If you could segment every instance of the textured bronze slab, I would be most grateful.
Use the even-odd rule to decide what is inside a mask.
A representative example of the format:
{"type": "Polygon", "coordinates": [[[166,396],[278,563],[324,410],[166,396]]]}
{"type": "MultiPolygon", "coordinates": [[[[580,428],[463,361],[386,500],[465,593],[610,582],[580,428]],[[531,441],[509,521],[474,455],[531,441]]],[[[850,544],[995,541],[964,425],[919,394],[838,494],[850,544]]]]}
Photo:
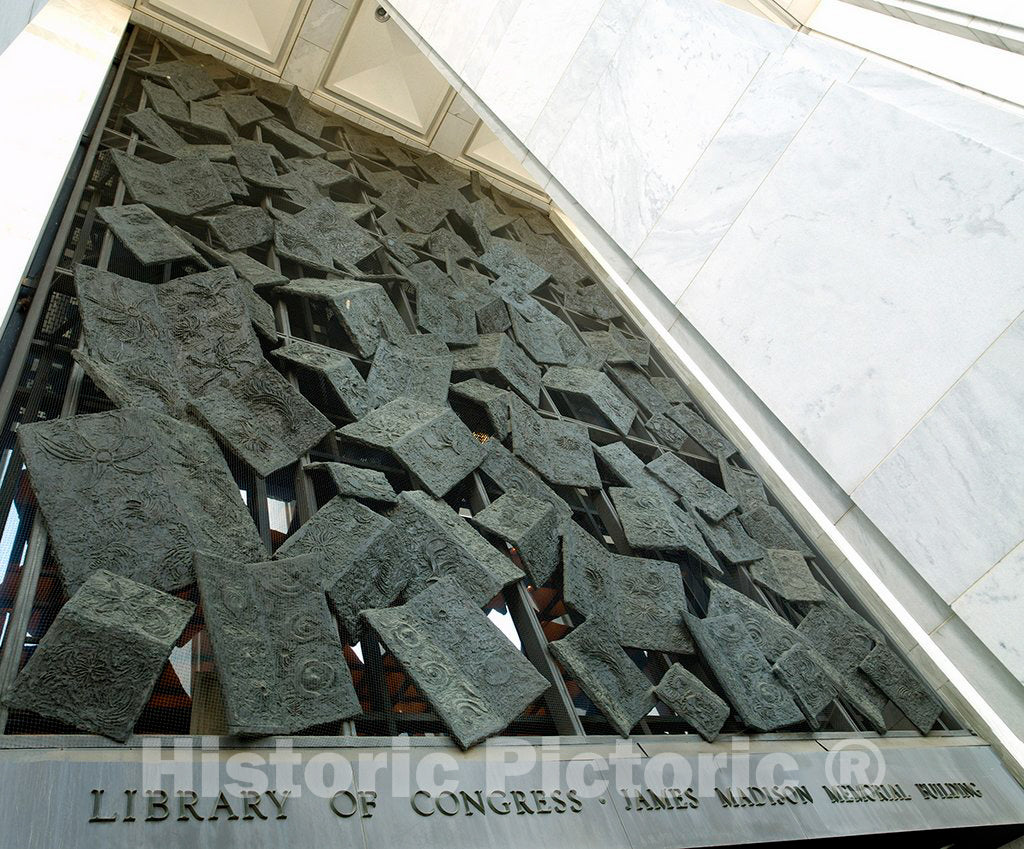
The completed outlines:
{"type": "Polygon", "coordinates": [[[484,606],[506,586],[522,578],[524,574],[510,559],[487,541],[463,518],[444,502],[419,491],[408,491],[399,495],[399,509],[390,517],[401,538],[400,558],[413,564],[408,590],[409,595],[416,593],[438,578],[446,576],[455,582],[462,592],[480,607],[484,606]]]}
{"type": "Polygon", "coordinates": [[[509,386],[532,406],[536,407],[540,401],[541,371],[506,334],[500,333],[479,335],[477,344],[456,350],[453,371],[468,378],[477,372],[490,382],[498,382],[509,386]]]}
{"type": "Polygon", "coordinates": [[[703,542],[699,542],[700,537],[692,523],[680,518],[680,514],[673,511],[673,504],[651,492],[631,488],[612,487],[608,490],[613,502],[627,540],[632,547],[652,551],[687,551],[702,555],[703,542]]]}
{"type": "MultiPolygon", "coordinates": [[[[312,182],[316,186],[321,189],[331,189],[348,184],[354,185],[359,182],[355,175],[333,163],[323,159],[311,159],[295,157],[288,160],[288,164],[290,168],[312,182]]],[[[360,205],[364,211],[359,215],[348,214],[354,219],[366,214],[373,208],[370,204],[360,205]]]]}
{"type": "Polygon", "coordinates": [[[264,119],[273,117],[273,113],[256,97],[251,95],[222,94],[217,99],[231,121],[239,128],[246,128],[264,119]]]}
{"type": "Polygon", "coordinates": [[[149,208],[141,204],[131,204],[118,207],[101,207],[96,210],[99,216],[110,228],[117,237],[144,266],[197,257],[195,251],[149,208]]]}
{"type": "Polygon", "coordinates": [[[209,100],[195,101],[189,102],[189,126],[197,136],[203,140],[218,143],[224,142],[229,143],[239,138],[238,134],[228,120],[225,110],[214,98],[209,100]]]}
{"type": "Polygon", "coordinates": [[[608,421],[622,435],[627,435],[637,414],[637,408],[602,372],[592,369],[554,366],[547,369],[543,377],[544,387],[560,392],[575,403],[580,409],[584,418],[595,415],[608,421]]]}
{"type": "Polygon", "coordinates": [[[382,336],[394,342],[408,334],[408,330],[383,288],[376,283],[342,279],[323,280],[310,278],[293,279],[281,288],[281,292],[324,302],[331,310],[355,346],[360,356],[366,358],[372,357],[382,336]]]}
{"type": "Polygon", "coordinates": [[[224,255],[225,261],[235,270],[239,277],[243,278],[255,288],[261,290],[275,287],[287,282],[287,278],[265,265],[250,257],[243,252],[232,252],[224,255]]]}
{"type": "MultiPolygon", "coordinates": [[[[417,157],[411,161],[396,161],[392,158],[392,162],[397,165],[414,164],[428,175],[437,183],[449,185],[456,189],[468,186],[470,182],[468,174],[447,160],[435,153],[430,153],[424,156],[417,157]]],[[[396,152],[404,157],[408,156],[406,150],[397,144],[383,149],[391,159],[396,152]]]]}
{"type": "Polygon", "coordinates": [[[437,406],[443,405],[447,397],[453,361],[453,357],[444,344],[439,342],[440,348],[418,344],[420,340],[435,340],[430,336],[410,336],[399,346],[382,340],[378,344],[367,381],[371,407],[381,406],[400,397],[407,397],[437,406]]]}
{"type": "Polygon", "coordinates": [[[618,629],[617,586],[617,555],[573,521],[569,521],[564,524],[562,548],[563,599],[570,608],[588,619],[597,618],[610,622],[618,629]]]}
{"type": "Polygon", "coordinates": [[[671,404],[681,404],[690,400],[688,395],[678,379],[671,377],[666,377],[652,376],[651,383],[658,392],[671,404]]]}
{"type": "Polygon", "coordinates": [[[352,499],[338,496],[328,502],[280,546],[277,557],[293,557],[308,554],[317,557],[325,586],[352,644],[358,641],[361,628],[358,615],[362,607],[391,604],[405,587],[411,572],[411,563],[396,560],[392,553],[397,551],[396,538],[390,521],[352,499]]]}
{"type": "Polygon", "coordinates": [[[138,73],[167,84],[184,100],[189,101],[218,94],[219,90],[216,83],[205,69],[198,65],[184,60],[175,60],[142,67],[138,73]]]}
{"type": "Polygon", "coordinates": [[[417,324],[422,330],[437,336],[450,345],[473,345],[478,341],[476,310],[467,293],[457,286],[454,281],[432,262],[426,261],[410,266],[409,271],[415,287],[417,324]]]}
{"type": "Polygon", "coordinates": [[[699,733],[702,738],[709,742],[714,742],[730,713],[729,705],[680,664],[675,663],[668,669],[655,689],[655,695],[699,733]]]}
{"type": "Polygon", "coordinates": [[[719,616],[727,614],[738,616],[744,623],[758,648],[770,662],[775,662],[795,644],[800,643],[802,638],[791,624],[773,611],[746,595],[715,580],[707,581],[711,593],[708,609],[708,616],[719,616]]]}
{"type": "Polygon", "coordinates": [[[490,290],[499,295],[510,311],[515,310],[527,321],[535,323],[550,323],[558,327],[560,320],[536,299],[520,290],[517,279],[503,276],[492,282],[490,290]]]}
{"type": "Polygon", "coordinates": [[[491,236],[509,225],[514,221],[514,216],[502,212],[490,198],[482,197],[474,201],[470,206],[470,220],[479,242],[486,247],[502,240],[491,236]]]}
{"type": "Polygon", "coordinates": [[[737,514],[730,514],[718,522],[708,522],[695,510],[691,510],[690,515],[711,549],[720,555],[728,562],[734,565],[745,565],[761,559],[765,556],[764,549],[755,541],[749,537],[738,519],[737,514]]]}
{"type": "Polygon", "coordinates": [[[79,361],[97,384],[119,407],[145,407],[179,417],[184,414],[188,395],[175,360],[175,342],[157,300],[156,287],[80,264],[75,270],[75,285],[81,313],[85,352],[77,354],[79,361]]]}
{"type": "Polygon", "coordinates": [[[528,321],[514,306],[510,311],[510,320],[517,341],[531,358],[536,362],[543,365],[568,365],[568,356],[561,344],[561,334],[566,326],[552,321],[534,322],[528,321]]]}
{"type": "Polygon", "coordinates": [[[675,455],[666,452],[645,466],[649,471],[676,493],[686,507],[698,509],[707,519],[717,522],[721,520],[738,507],[738,503],[730,495],[707,479],[694,468],[675,455]]]}
{"type": "Polygon", "coordinates": [[[879,632],[851,609],[830,594],[827,602],[813,605],[798,626],[799,634],[841,671],[853,670],[860,664],[877,643],[884,643],[884,639],[879,632]]]}
{"type": "Polygon", "coordinates": [[[18,438],[68,591],[73,593],[100,568],[167,591],[185,586],[193,581],[191,561],[193,548],[256,557],[263,547],[235,482],[214,442],[204,431],[149,410],[127,409],[20,426],[18,438]]]}
{"type": "Polygon", "coordinates": [[[614,602],[618,610],[618,630],[620,642],[626,646],[679,654],[691,654],[694,650],[694,644],[681,619],[682,612],[688,609],[679,566],[673,562],[615,555],[614,562],[616,570],[614,602]]]}
{"type": "Polygon", "coordinates": [[[82,364],[119,406],[146,406],[183,417],[189,392],[202,392],[212,381],[246,372],[262,361],[262,353],[249,325],[274,338],[272,309],[243,281],[237,280],[230,268],[219,268],[153,286],[81,265],[76,268],[75,283],[81,306],[87,356],[81,356],[82,364]]]}
{"type": "Polygon", "coordinates": [[[9,707],[26,710],[57,719],[83,731],[96,733],[124,743],[131,735],[176,642],[195,609],[194,604],[101,569],[93,573],[61,609],[3,700],[9,707]]]}
{"type": "Polygon", "coordinates": [[[775,662],[794,645],[803,645],[819,668],[823,670],[842,697],[860,713],[877,732],[885,733],[886,725],[882,710],[887,699],[861,673],[847,666],[843,669],[819,650],[825,643],[817,639],[817,634],[811,634],[811,638],[765,607],[746,596],[715,581],[709,581],[712,592],[708,613],[710,617],[726,613],[738,615],[742,619],[755,643],[770,662],[775,662]]]}
{"type": "Polygon", "coordinates": [[[555,508],[560,520],[563,524],[571,518],[572,510],[563,498],[556,493],[534,472],[496,440],[490,440],[486,445],[486,455],[479,468],[504,492],[517,490],[549,503],[555,508]]]}
{"type": "Polygon", "coordinates": [[[249,196],[249,188],[236,166],[230,162],[213,161],[213,166],[221,181],[235,199],[243,199],[249,196]]]}
{"type": "Polygon", "coordinates": [[[735,446],[697,413],[684,404],[678,404],[673,406],[669,413],[670,418],[711,455],[715,457],[728,457],[737,452],[735,446]]]}
{"type": "Polygon", "coordinates": [[[766,558],[750,565],[750,575],[756,581],[776,593],[782,598],[796,602],[815,602],[824,600],[824,592],[822,587],[812,575],[804,557],[800,552],[771,548],[766,550],[766,558]]]}
{"type": "Polygon", "coordinates": [[[878,644],[859,665],[860,669],[890,698],[923,735],[931,730],[942,711],[942,706],[919,681],[917,677],[895,653],[885,645],[878,644]]]}
{"type": "Polygon", "coordinates": [[[398,660],[450,730],[460,746],[465,749],[504,729],[547,689],[549,683],[450,579],[441,579],[400,607],[365,611],[365,618],[398,660]]]}
{"type": "Polygon", "coordinates": [[[550,273],[530,260],[515,242],[496,239],[491,241],[486,252],[478,257],[478,261],[492,270],[496,276],[504,276],[514,281],[518,291],[528,294],[534,291],[550,278],[550,273]]]}
{"type": "Polygon", "coordinates": [[[344,426],[338,433],[357,442],[390,451],[434,496],[441,497],[473,471],[484,458],[484,449],[451,410],[401,397],[367,414],[361,421],[344,426]]]}
{"type": "Polygon", "coordinates": [[[511,398],[510,425],[514,453],[528,464],[549,483],[556,485],[600,489],[602,485],[596,466],[588,433],[584,425],[574,422],[542,418],[517,398],[511,398]]]}
{"type": "Polygon", "coordinates": [[[311,107],[298,88],[292,85],[285,107],[293,128],[304,135],[316,138],[320,136],[323,130],[325,122],[324,116],[311,107]]]}
{"type": "Polygon", "coordinates": [[[693,641],[682,622],[681,613],[688,608],[679,569],[675,563],[624,556],[611,551],[571,521],[566,527],[563,543],[563,596],[569,607],[589,618],[594,617],[612,623],[620,645],[649,650],[688,654],[694,651],[693,641]]]}
{"type": "Polygon", "coordinates": [[[199,553],[195,565],[205,621],[210,636],[223,696],[229,733],[239,735],[292,734],[313,726],[358,715],[361,709],[322,586],[321,563],[312,555],[258,563],[243,563],[199,553]]]}
{"type": "Polygon", "coordinates": [[[626,365],[611,366],[612,377],[627,394],[650,414],[661,412],[665,413],[670,407],[669,401],[657,390],[643,373],[635,367],[626,365]]]}
{"type": "Polygon", "coordinates": [[[213,210],[231,203],[233,198],[211,162],[204,157],[192,157],[172,161],[165,164],[158,164],[117,151],[112,151],[112,158],[133,199],[154,209],[181,216],[190,216],[213,210]]]}
{"type": "Polygon", "coordinates": [[[292,340],[271,353],[273,357],[286,363],[316,372],[322,376],[344,408],[355,418],[359,418],[366,414],[371,407],[369,390],[361,375],[349,357],[342,352],[330,349],[300,340],[292,340]]]}
{"type": "Polygon", "coordinates": [[[768,504],[767,495],[763,484],[758,476],[754,472],[739,468],[724,458],[719,458],[719,466],[722,473],[723,484],[727,492],[737,500],[744,512],[754,511],[760,506],[768,504]]]}
{"type": "Polygon", "coordinates": [[[280,160],[280,156],[275,148],[271,144],[251,142],[243,140],[232,144],[232,150],[237,167],[243,179],[253,185],[264,189],[268,188],[281,189],[288,187],[288,183],[282,179],[275,165],[275,159],[280,160]]]}
{"type": "Polygon", "coordinates": [[[601,285],[594,283],[580,288],[578,291],[571,292],[565,299],[566,308],[582,314],[602,320],[609,320],[620,317],[621,313],[610,294],[601,285]]]}
{"type": "Polygon", "coordinates": [[[740,719],[748,727],[757,731],[769,731],[800,723],[804,720],[803,714],[789,693],[773,675],[765,657],[755,644],[742,620],[737,615],[727,614],[699,619],[687,613],[686,621],[704,657],[740,719]]]}
{"type": "Polygon", "coordinates": [[[838,692],[830,677],[818,664],[809,650],[802,645],[794,645],[779,656],[772,668],[774,673],[792,694],[812,728],[819,728],[818,716],[834,699],[838,692]]]}
{"type": "Polygon", "coordinates": [[[339,462],[314,462],[304,466],[305,472],[323,470],[328,473],[339,495],[354,498],[387,503],[397,502],[397,495],[384,474],[375,470],[362,468],[339,462]]]}
{"type": "MultiPolygon", "coordinates": [[[[294,533],[285,540],[277,551],[278,556],[292,557],[309,554],[317,556],[321,562],[323,573],[328,586],[356,562],[356,554],[366,543],[387,529],[390,524],[389,520],[354,500],[339,495],[331,499],[294,533]]],[[[319,464],[325,466],[333,466],[342,464],[319,464]]],[[[318,464],[310,464],[307,469],[318,464]]]]}
{"type": "Polygon", "coordinates": [[[655,477],[648,471],[643,462],[624,442],[615,442],[607,445],[595,446],[594,451],[601,463],[609,469],[618,482],[637,489],[651,492],[671,501],[677,500],[678,494],[655,477]]]}
{"type": "Polygon", "coordinates": [[[237,288],[245,304],[252,327],[260,337],[272,346],[278,343],[277,323],[273,308],[255,289],[249,281],[239,277],[236,283],[237,288]]]}
{"type": "Polygon", "coordinates": [[[453,406],[469,427],[470,418],[461,412],[465,407],[469,407],[481,413],[487,424],[489,434],[502,439],[509,435],[509,393],[477,378],[473,378],[451,385],[449,391],[453,406]]]}
{"type": "Polygon", "coordinates": [[[263,134],[270,142],[280,149],[310,157],[322,156],[326,152],[324,148],[314,143],[304,136],[290,129],[275,118],[260,121],[263,134]]]}
{"type": "Polygon", "coordinates": [[[273,237],[273,222],[265,211],[260,207],[236,206],[210,217],[208,223],[214,235],[223,247],[230,251],[237,251],[270,241],[273,237]]]}
{"type": "Polygon", "coordinates": [[[645,366],[649,360],[649,350],[644,342],[630,338],[613,328],[608,331],[586,331],[582,333],[585,343],[602,354],[607,362],[612,365],[636,365],[645,366]]]}
{"type": "Polygon", "coordinates": [[[400,174],[393,172],[367,172],[366,177],[381,194],[376,200],[377,205],[386,211],[391,211],[406,228],[419,233],[428,233],[440,227],[448,213],[447,209],[438,207],[427,194],[414,187],[400,174]]]}
{"type": "Polygon", "coordinates": [[[322,199],[295,215],[281,217],[275,227],[274,244],[277,251],[281,256],[313,268],[329,272],[336,271],[335,262],[354,266],[379,249],[380,245],[370,234],[356,223],[334,201],[322,199]]]}
{"type": "Polygon", "coordinates": [[[750,511],[744,511],[739,517],[741,524],[750,536],[765,548],[787,549],[799,552],[806,557],[812,557],[813,553],[789,522],[778,509],[769,505],[761,505],[750,511]]]}
{"type": "MultiPolygon", "coordinates": [[[[159,114],[155,110],[146,108],[125,116],[127,122],[138,132],[140,136],[159,149],[173,156],[185,156],[192,146],[159,114]]],[[[158,85],[153,88],[164,88],[158,85]]],[[[113,151],[114,155],[121,152],[113,151]]]]}
{"type": "Polygon", "coordinates": [[[293,462],[334,429],[334,425],[294,389],[291,384],[265,360],[261,360],[254,368],[238,378],[218,381],[209,385],[202,394],[194,397],[191,406],[202,422],[260,475],[264,477],[293,462]]]}
{"type": "Polygon", "coordinates": [[[156,83],[148,79],[143,79],[142,86],[148,101],[159,115],[166,119],[178,121],[187,121],[189,117],[188,107],[185,101],[171,88],[156,83]]]}
{"type": "Polygon", "coordinates": [[[598,618],[590,618],[564,638],[550,644],[551,652],[623,738],[628,736],[631,730],[655,705],[651,681],[639,670],[630,657],[617,643],[617,637],[613,625],[598,618]]]}
{"type": "Polygon", "coordinates": [[[515,548],[529,572],[535,586],[546,585],[559,566],[560,550],[559,521],[553,505],[520,492],[515,491],[504,494],[470,520],[475,526],[504,540],[515,548]]]}
{"type": "Polygon", "coordinates": [[[230,268],[218,268],[213,270],[174,279],[154,287],[161,314],[173,340],[176,364],[182,380],[192,393],[201,393],[217,382],[241,377],[265,362],[260,346],[251,328],[247,306],[235,276],[230,268]]]}
{"type": "Polygon", "coordinates": [[[655,413],[643,424],[656,439],[669,448],[675,450],[681,450],[686,442],[687,437],[685,432],[663,413],[655,413]]]}

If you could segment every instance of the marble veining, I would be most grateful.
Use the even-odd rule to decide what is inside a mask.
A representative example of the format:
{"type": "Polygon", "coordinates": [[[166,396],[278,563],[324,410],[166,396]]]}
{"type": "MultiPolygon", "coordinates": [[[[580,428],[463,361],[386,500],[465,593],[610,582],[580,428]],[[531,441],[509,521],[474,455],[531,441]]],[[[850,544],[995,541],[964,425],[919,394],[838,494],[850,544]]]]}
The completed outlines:
{"type": "Polygon", "coordinates": [[[993,101],[969,90],[957,88],[921,74],[914,74],[901,67],[894,67],[878,61],[866,60],[851,80],[852,85],[870,95],[904,109],[911,113],[945,127],[1018,159],[1024,160],[1024,109],[1005,103],[999,108],[993,108],[993,101]]]}
{"type": "Polygon", "coordinates": [[[1018,680],[1024,681],[1024,542],[1022,542],[990,571],[953,603],[953,609],[960,617],[1003,663],[1018,680]]]}
{"type": "Polygon", "coordinates": [[[489,104],[506,126],[520,138],[525,138],[601,7],[601,0],[576,0],[572,3],[547,0],[522,0],[487,68],[474,87],[478,95],[489,104]]]}
{"type": "Polygon", "coordinates": [[[851,492],[1024,307],[1024,245],[1016,236],[1024,226],[1024,171],[1015,160],[837,83],[831,88],[679,301],[680,310],[847,492],[851,492]]]}
{"type": "Polygon", "coordinates": [[[635,251],[767,57],[766,50],[707,23],[702,5],[649,0],[631,28],[551,161],[550,170],[629,255],[635,251]]]}
{"type": "Polygon", "coordinates": [[[955,599],[1024,537],[1024,453],[1020,448],[1020,426],[1024,397],[1020,368],[1024,358],[1024,318],[1019,318],[852,494],[856,503],[948,603],[955,599]]]}
{"type": "Polygon", "coordinates": [[[460,0],[431,0],[435,9],[420,33],[435,52],[456,72],[460,72],[469,57],[474,51],[494,15],[497,22],[507,20],[499,12],[500,8],[509,4],[504,0],[477,0],[471,4],[460,0]]]}
{"type": "Polygon", "coordinates": [[[788,51],[779,56],[772,56],[757,74],[634,257],[637,264],[655,281],[670,300],[675,302],[702,266],[832,83],[831,79],[805,67],[802,61],[788,51]]]}
{"type": "Polygon", "coordinates": [[[601,76],[644,4],[644,0],[605,0],[586,34],[537,118],[525,141],[533,154],[542,162],[548,162],[581,110],[597,81],[601,76]]]}

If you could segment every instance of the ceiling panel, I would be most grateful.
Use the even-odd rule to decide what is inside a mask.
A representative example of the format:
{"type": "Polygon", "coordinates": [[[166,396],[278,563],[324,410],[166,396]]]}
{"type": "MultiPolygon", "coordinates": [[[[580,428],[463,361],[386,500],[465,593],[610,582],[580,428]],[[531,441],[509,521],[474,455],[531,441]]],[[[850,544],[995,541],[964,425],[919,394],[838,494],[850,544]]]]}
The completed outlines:
{"type": "Polygon", "coordinates": [[[235,52],[240,52],[261,64],[276,67],[282,65],[293,43],[298,24],[305,16],[310,0],[234,0],[227,2],[204,0],[138,0],[136,6],[159,18],[186,25],[201,32],[206,39],[235,52]]]}
{"type": "Polygon", "coordinates": [[[329,93],[360,108],[370,110],[386,120],[429,142],[454,94],[453,89],[417,47],[392,20],[381,21],[376,14],[377,3],[362,0],[353,9],[324,79],[323,88],[329,93]]]}

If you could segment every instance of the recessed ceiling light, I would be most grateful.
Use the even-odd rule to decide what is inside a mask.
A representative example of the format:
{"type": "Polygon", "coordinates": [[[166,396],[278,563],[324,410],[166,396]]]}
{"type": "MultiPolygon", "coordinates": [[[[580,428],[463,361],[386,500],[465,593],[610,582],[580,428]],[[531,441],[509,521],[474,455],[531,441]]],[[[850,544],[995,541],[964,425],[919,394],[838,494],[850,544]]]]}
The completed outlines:
{"type": "Polygon", "coordinates": [[[386,9],[382,6],[378,6],[375,11],[375,19],[381,23],[385,23],[390,20],[390,15],[386,9]]]}

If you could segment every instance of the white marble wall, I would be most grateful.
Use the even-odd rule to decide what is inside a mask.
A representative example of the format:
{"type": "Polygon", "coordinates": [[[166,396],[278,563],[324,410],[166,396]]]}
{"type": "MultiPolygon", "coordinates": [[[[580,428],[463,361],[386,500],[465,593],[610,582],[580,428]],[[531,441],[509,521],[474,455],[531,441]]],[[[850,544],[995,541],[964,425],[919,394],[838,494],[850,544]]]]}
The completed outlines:
{"type": "Polygon", "coordinates": [[[1024,453],[1017,438],[1024,409],[1024,237],[1024,112],[816,37],[800,35],[712,0],[444,0],[438,3],[392,0],[391,4],[460,91],[484,115],[643,302],[661,329],[695,358],[820,507],[951,659],[983,685],[1019,732],[1024,726],[1020,680],[1024,678],[1024,510],[1024,453]]]}
{"type": "Polygon", "coordinates": [[[0,5],[0,53],[2,53],[45,4],[46,0],[4,0],[0,5]]]}
{"type": "Polygon", "coordinates": [[[27,265],[32,256],[60,186],[128,22],[129,10],[113,0],[49,0],[29,23],[0,55],[0,113],[4,121],[0,134],[0,160],[8,165],[4,173],[3,203],[0,207],[0,313],[7,316],[27,265]]]}

